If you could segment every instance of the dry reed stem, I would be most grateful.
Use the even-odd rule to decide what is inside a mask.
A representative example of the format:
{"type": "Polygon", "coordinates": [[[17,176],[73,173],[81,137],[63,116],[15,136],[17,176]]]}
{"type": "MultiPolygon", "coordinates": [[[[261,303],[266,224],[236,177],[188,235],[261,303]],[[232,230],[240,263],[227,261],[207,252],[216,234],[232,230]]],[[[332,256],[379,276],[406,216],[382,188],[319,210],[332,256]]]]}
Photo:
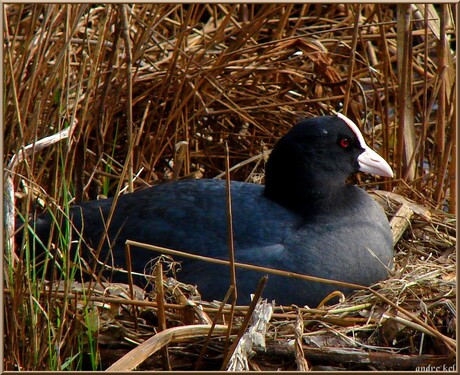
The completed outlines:
{"type": "Polygon", "coordinates": [[[295,337],[295,358],[297,366],[297,370],[303,372],[312,370],[311,369],[305,357],[303,346],[303,342],[304,322],[301,315],[298,313],[295,323],[294,331],[295,337]]]}
{"type": "MultiPolygon", "coordinates": [[[[245,263],[235,262],[234,267],[242,268],[272,274],[281,275],[287,277],[297,278],[309,281],[312,281],[340,286],[356,289],[367,289],[367,287],[361,285],[335,280],[323,278],[302,274],[295,273],[272,268],[259,266],[245,263]]],[[[190,253],[152,245],[130,240],[127,240],[125,245],[138,247],[152,251],[159,252],[163,254],[174,255],[172,256],[190,258],[211,263],[230,266],[230,262],[221,259],[198,255],[190,253]]]]}
{"type": "MultiPolygon", "coordinates": [[[[131,351],[108,368],[107,371],[129,371],[135,368],[151,355],[168,344],[173,341],[182,341],[180,340],[206,335],[211,328],[211,325],[191,325],[187,326],[170,328],[153,336],[131,351]]],[[[221,335],[228,331],[228,327],[224,325],[216,325],[213,328],[216,335],[221,335]]]]}
{"type": "MultiPolygon", "coordinates": [[[[194,370],[200,370],[201,365],[203,358],[212,336],[212,334],[217,323],[217,318],[221,316],[225,305],[230,297],[232,296],[234,292],[233,290],[234,286],[231,285],[228,290],[225,296],[220,304],[219,308],[212,323],[211,328],[206,339],[205,343],[204,343],[197,360],[194,366],[194,370]]],[[[234,311],[234,306],[232,303],[232,309],[230,313],[233,317],[234,311]]]]}

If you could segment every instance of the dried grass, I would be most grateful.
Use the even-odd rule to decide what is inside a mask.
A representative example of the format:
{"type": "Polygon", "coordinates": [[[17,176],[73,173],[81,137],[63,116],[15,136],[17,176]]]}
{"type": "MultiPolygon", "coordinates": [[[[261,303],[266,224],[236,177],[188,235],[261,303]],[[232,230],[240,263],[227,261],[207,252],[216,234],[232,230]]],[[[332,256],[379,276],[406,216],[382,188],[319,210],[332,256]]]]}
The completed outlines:
{"type": "MultiPolygon", "coordinates": [[[[248,359],[251,369],[293,369],[308,366],[299,358],[299,349],[313,368],[382,369],[412,369],[422,366],[452,365],[455,342],[456,254],[455,179],[456,153],[455,120],[455,24],[451,5],[412,5],[216,4],[72,5],[18,4],[4,6],[4,133],[5,163],[24,146],[78,123],[71,139],[30,155],[11,172],[16,186],[17,210],[26,215],[33,199],[42,198],[53,209],[70,199],[79,201],[138,188],[168,179],[190,177],[214,177],[225,172],[225,143],[228,147],[232,178],[262,183],[265,154],[296,120],[341,110],[361,126],[367,142],[389,161],[397,173],[394,180],[357,180],[365,187],[378,186],[394,195],[377,196],[391,218],[404,200],[415,213],[396,247],[396,269],[391,278],[374,287],[380,296],[362,289],[339,305],[313,309],[276,306],[266,337],[267,351],[248,359]],[[303,342],[299,342],[298,317],[303,321],[303,342]],[[411,46],[400,56],[401,45],[411,46]],[[178,152],[176,144],[187,141],[178,152]]],[[[93,368],[106,368],[158,331],[158,303],[140,293],[135,298],[127,287],[124,297],[110,295],[112,289],[100,291],[93,286],[84,293],[69,282],[59,287],[30,281],[25,264],[11,261],[17,253],[7,257],[5,287],[5,370],[81,369],[86,368],[72,348],[96,348],[93,368]]],[[[200,369],[220,369],[229,348],[225,334],[215,332],[207,342],[205,332],[169,340],[166,351],[158,351],[139,366],[143,369],[193,369],[205,341],[207,346],[200,369]]],[[[183,325],[217,321],[223,323],[218,304],[203,301],[203,313],[172,292],[163,307],[167,330],[183,325]]],[[[232,323],[238,327],[248,307],[236,307],[232,323]]]]}

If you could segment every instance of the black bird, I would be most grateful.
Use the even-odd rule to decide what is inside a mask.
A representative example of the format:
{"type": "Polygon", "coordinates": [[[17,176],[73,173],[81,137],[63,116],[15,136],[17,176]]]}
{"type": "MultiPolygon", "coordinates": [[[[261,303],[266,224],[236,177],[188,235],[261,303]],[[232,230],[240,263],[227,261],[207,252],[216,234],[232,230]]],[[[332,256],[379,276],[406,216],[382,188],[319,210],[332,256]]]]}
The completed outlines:
{"type": "MultiPolygon", "coordinates": [[[[359,129],[351,120],[340,114],[302,120],[277,142],[266,165],[265,185],[231,181],[235,261],[368,286],[387,277],[392,264],[393,255],[391,230],[383,210],[364,190],[346,183],[347,177],[359,171],[390,177],[394,174],[386,161],[367,146],[359,129]]],[[[204,179],[171,182],[120,196],[108,232],[112,247],[105,242],[99,259],[109,259],[110,265],[126,267],[124,244],[127,239],[207,256],[228,259],[226,192],[225,181],[204,179]]],[[[315,306],[332,291],[339,290],[348,293],[352,290],[332,285],[270,275],[263,296],[280,304],[293,304],[315,306]]],[[[177,275],[178,280],[196,285],[205,300],[222,299],[230,284],[229,267],[184,258],[181,271],[177,275]]],[[[83,230],[83,235],[89,247],[96,248],[102,236],[104,225],[101,217],[107,218],[113,199],[84,202],[71,208],[72,221],[79,230],[83,230]]],[[[237,269],[238,303],[247,303],[263,274],[253,271],[237,269]]],[[[133,271],[142,272],[149,260],[159,254],[135,247],[132,251],[133,271]]],[[[45,215],[38,218],[34,225],[39,236],[46,241],[50,228],[50,217],[45,215]]],[[[126,281],[126,274],[114,274],[115,281],[126,281]]],[[[87,246],[80,246],[84,257],[90,258],[87,246]]]]}

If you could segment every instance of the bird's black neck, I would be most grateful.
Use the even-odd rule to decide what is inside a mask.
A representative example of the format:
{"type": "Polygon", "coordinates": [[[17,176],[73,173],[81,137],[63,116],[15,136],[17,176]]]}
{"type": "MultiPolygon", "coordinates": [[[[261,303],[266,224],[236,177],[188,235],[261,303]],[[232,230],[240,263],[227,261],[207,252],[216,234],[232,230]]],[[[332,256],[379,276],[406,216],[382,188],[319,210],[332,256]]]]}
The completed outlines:
{"type": "Polygon", "coordinates": [[[331,185],[328,186],[315,183],[303,183],[306,181],[300,181],[285,179],[283,184],[278,183],[273,185],[269,183],[265,186],[264,195],[271,200],[289,209],[298,213],[303,216],[309,216],[313,214],[329,213],[337,208],[336,204],[346,204],[346,198],[348,195],[350,186],[344,183],[331,185]]]}
{"type": "Polygon", "coordinates": [[[346,204],[347,198],[350,192],[351,187],[345,183],[347,176],[331,172],[319,165],[321,161],[312,162],[309,160],[298,156],[299,151],[291,147],[285,147],[281,144],[274,149],[266,166],[265,183],[264,195],[271,200],[289,209],[307,217],[316,214],[327,213],[335,210],[337,204],[346,204]]]}

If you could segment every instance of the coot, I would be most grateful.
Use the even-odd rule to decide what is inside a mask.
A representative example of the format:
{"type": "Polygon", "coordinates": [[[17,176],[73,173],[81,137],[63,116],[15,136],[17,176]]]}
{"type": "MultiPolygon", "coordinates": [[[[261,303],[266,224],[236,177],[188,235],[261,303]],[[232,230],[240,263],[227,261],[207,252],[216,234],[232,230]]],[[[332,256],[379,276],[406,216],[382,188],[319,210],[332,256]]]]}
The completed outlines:
{"type": "MultiPolygon", "coordinates": [[[[369,286],[387,277],[393,259],[392,238],[388,221],[382,209],[364,190],[346,183],[348,176],[359,171],[392,177],[392,171],[386,161],[367,146],[357,126],[349,119],[340,114],[306,119],[296,125],[277,142],[266,165],[265,186],[250,183],[231,181],[235,261],[369,286]]],[[[120,196],[109,229],[110,246],[106,240],[99,258],[111,265],[126,267],[124,244],[127,239],[217,258],[228,259],[226,192],[225,181],[204,179],[171,182],[120,196]]],[[[349,289],[326,284],[270,275],[263,296],[280,304],[293,304],[315,306],[332,291],[339,290],[349,294],[349,289]]],[[[197,285],[204,300],[222,299],[230,284],[230,272],[228,267],[187,259],[183,260],[182,269],[177,275],[178,280],[197,285]]],[[[96,248],[102,236],[104,225],[112,204],[112,199],[85,202],[70,209],[73,223],[83,234],[89,248],[96,248]]],[[[263,274],[253,271],[237,269],[238,303],[248,303],[263,274]]],[[[143,272],[146,264],[158,254],[141,248],[133,248],[132,253],[133,271],[143,272]]],[[[46,241],[50,226],[50,217],[46,215],[38,218],[35,224],[38,235],[46,241]]],[[[90,251],[80,243],[79,248],[86,260],[91,261],[90,251]]],[[[114,273],[113,280],[126,282],[126,274],[114,273]]]]}

